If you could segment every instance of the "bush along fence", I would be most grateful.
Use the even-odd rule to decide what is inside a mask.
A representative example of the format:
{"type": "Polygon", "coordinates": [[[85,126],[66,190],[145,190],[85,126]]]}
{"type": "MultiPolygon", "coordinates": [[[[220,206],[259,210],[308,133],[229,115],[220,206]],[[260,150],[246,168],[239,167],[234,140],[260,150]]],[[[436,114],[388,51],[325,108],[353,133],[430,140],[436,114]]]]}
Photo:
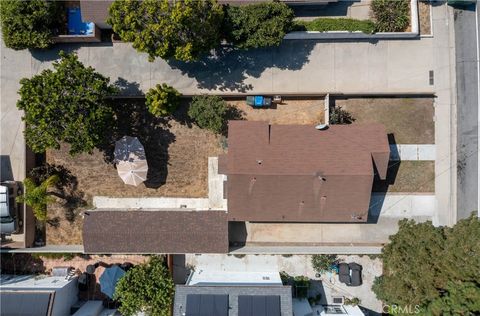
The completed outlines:
{"type": "Polygon", "coordinates": [[[312,21],[298,21],[295,26],[294,31],[287,34],[284,38],[285,40],[314,39],[373,39],[404,38],[406,39],[420,36],[419,27],[418,0],[410,0],[410,30],[407,32],[386,32],[376,31],[375,22],[368,20],[361,20],[334,18],[319,18],[312,21]]]}

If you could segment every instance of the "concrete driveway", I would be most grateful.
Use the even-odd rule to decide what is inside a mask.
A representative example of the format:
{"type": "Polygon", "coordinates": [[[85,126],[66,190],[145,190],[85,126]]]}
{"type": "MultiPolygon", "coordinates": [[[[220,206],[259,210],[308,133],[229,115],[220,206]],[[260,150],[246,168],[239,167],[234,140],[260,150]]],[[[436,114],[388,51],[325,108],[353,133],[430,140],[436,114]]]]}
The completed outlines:
{"type": "Polygon", "coordinates": [[[390,92],[434,92],[434,87],[429,84],[429,70],[433,69],[433,42],[431,38],[425,38],[421,40],[393,41],[367,41],[347,42],[343,41],[329,42],[290,40],[286,41],[279,47],[246,51],[238,51],[229,49],[217,50],[215,55],[193,63],[186,63],[174,61],[169,62],[159,59],[152,63],[148,62],[146,55],[136,52],[129,43],[115,43],[110,45],[58,46],[53,50],[39,52],[35,53],[32,67],[39,70],[49,65],[49,61],[57,58],[58,50],[75,50],[83,62],[94,67],[99,72],[110,77],[114,81],[120,78],[129,94],[137,94],[146,91],[159,82],[166,82],[185,94],[191,94],[215,91],[221,93],[253,92],[258,93],[282,93],[371,92],[381,93],[390,92]]]}

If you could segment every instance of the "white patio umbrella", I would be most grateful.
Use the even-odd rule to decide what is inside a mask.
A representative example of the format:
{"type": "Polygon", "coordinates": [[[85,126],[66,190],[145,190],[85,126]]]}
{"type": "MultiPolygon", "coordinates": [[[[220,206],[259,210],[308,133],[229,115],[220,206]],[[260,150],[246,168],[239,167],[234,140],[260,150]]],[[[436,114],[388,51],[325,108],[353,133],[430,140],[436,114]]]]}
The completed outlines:
{"type": "Polygon", "coordinates": [[[120,161],[117,165],[117,171],[120,177],[126,185],[127,184],[137,186],[141,183],[146,180],[147,176],[148,169],[147,160],[137,160],[132,162],[128,161],[120,161]]]}
{"type": "Polygon", "coordinates": [[[147,177],[148,167],[146,159],[144,147],[136,137],[125,136],[116,142],[114,154],[117,165],[117,171],[121,179],[127,184],[136,186],[145,181],[147,177]]]}

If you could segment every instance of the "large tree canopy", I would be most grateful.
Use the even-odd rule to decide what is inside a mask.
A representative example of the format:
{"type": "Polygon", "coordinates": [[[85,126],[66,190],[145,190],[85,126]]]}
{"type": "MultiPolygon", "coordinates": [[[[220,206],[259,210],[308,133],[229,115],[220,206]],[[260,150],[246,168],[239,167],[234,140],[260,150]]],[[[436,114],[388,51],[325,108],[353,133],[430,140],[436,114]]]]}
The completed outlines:
{"type": "Polygon", "coordinates": [[[109,79],[96,72],[92,67],[86,67],[80,62],[75,54],[67,54],[60,52],[61,60],[53,64],[54,70],[45,70],[29,79],[25,78],[20,81],[21,87],[19,91],[20,99],[17,103],[17,107],[25,112],[23,118],[26,123],[26,127],[24,133],[27,144],[35,152],[43,152],[49,148],[59,149],[61,141],[71,144],[70,153],[91,152],[102,140],[105,132],[112,120],[112,111],[111,106],[106,100],[107,96],[114,94],[117,90],[109,84],[109,79]]]}
{"type": "Polygon", "coordinates": [[[117,0],[110,6],[108,22],[123,41],[133,42],[133,47],[139,51],[147,53],[152,62],[157,56],[164,59],[173,58],[178,60],[189,61],[197,59],[202,53],[207,52],[220,44],[220,29],[223,18],[223,8],[213,0],[186,0],[182,1],[156,0],[117,0]]]}
{"type": "Polygon", "coordinates": [[[452,228],[444,227],[434,227],[430,222],[418,224],[410,220],[401,221],[398,233],[390,237],[390,243],[385,246],[382,253],[384,269],[383,275],[375,280],[373,290],[379,299],[390,305],[407,306],[413,307],[417,305],[426,313],[433,315],[477,315],[480,311],[480,280],[478,276],[480,269],[480,221],[475,215],[467,219],[461,220],[452,228]]]}
{"type": "Polygon", "coordinates": [[[115,291],[114,298],[122,302],[119,311],[124,315],[129,316],[136,315],[140,312],[144,312],[146,315],[155,316],[166,316],[170,315],[170,307],[172,303],[174,292],[174,284],[169,272],[163,261],[160,257],[152,257],[148,263],[138,265],[127,272],[117,284],[115,291]]]}
{"type": "Polygon", "coordinates": [[[59,5],[57,1],[34,0],[23,1],[17,0],[2,0],[0,3],[0,16],[2,31],[2,35],[6,46],[17,50],[28,48],[46,48],[52,44],[52,30],[59,17],[59,5]]]}
{"type": "Polygon", "coordinates": [[[232,43],[237,47],[245,49],[280,45],[284,37],[293,27],[293,22],[294,14],[293,10],[284,3],[276,2],[262,2],[264,3],[253,4],[242,6],[228,6],[226,11],[227,15],[225,21],[225,29],[227,40],[232,43]]]}

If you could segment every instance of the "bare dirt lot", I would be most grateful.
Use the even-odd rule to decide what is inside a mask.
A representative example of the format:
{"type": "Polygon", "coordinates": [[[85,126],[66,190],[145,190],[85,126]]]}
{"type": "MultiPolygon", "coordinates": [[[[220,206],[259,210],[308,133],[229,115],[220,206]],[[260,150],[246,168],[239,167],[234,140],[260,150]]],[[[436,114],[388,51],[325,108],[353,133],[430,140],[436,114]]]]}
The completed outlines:
{"type": "Polygon", "coordinates": [[[434,117],[433,98],[351,98],[349,99],[335,99],[335,106],[340,106],[345,110],[352,114],[355,119],[354,123],[362,123],[379,122],[385,125],[391,143],[404,144],[434,144],[435,140],[433,116],[434,117]]]}
{"type": "Polygon", "coordinates": [[[280,104],[273,104],[270,108],[260,109],[255,109],[245,103],[245,99],[237,100],[227,100],[228,104],[235,106],[238,109],[244,114],[244,119],[256,121],[267,121],[273,124],[319,124],[324,122],[324,99],[320,97],[314,97],[306,99],[289,97],[291,98],[284,98],[280,104]]]}

